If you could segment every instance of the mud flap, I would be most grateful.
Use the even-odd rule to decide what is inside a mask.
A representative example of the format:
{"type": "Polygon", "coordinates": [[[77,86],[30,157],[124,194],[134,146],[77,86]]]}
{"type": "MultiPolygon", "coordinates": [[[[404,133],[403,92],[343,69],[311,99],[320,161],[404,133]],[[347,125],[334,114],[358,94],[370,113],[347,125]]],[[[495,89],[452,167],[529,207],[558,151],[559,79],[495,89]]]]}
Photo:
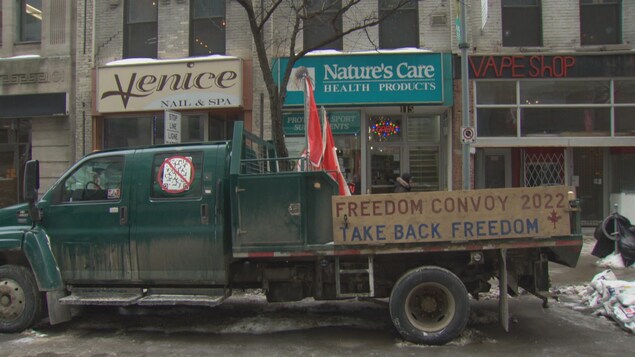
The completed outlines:
{"type": "Polygon", "coordinates": [[[503,329],[507,332],[509,332],[509,315],[508,296],[507,292],[508,278],[507,270],[506,257],[507,249],[500,249],[499,270],[499,320],[503,329]]]}
{"type": "Polygon", "coordinates": [[[49,322],[52,326],[53,325],[69,321],[71,318],[70,306],[60,304],[59,299],[65,297],[67,293],[63,290],[55,290],[46,292],[49,322]]]}

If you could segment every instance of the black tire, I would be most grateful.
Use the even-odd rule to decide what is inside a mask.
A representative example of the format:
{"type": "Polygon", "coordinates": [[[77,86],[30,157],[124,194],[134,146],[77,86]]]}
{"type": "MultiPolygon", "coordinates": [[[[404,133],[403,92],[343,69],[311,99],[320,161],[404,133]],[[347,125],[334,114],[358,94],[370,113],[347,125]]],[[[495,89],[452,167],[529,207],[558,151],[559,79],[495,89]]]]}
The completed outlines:
{"type": "Polygon", "coordinates": [[[440,267],[428,266],[414,269],[403,275],[394,286],[391,293],[389,305],[392,322],[403,338],[410,342],[434,345],[446,344],[459,336],[464,329],[469,318],[470,308],[467,290],[459,278],[451,272],[440,267]]]}
{"type": "Polygon", "coordinates": [[[5,333],[9,333],[20,332],[32,326],[41,316],[43,300],[39,292],[33,275],[30,270],[22,266],[6,265],[0,267],[0,332],[5,333]]]}

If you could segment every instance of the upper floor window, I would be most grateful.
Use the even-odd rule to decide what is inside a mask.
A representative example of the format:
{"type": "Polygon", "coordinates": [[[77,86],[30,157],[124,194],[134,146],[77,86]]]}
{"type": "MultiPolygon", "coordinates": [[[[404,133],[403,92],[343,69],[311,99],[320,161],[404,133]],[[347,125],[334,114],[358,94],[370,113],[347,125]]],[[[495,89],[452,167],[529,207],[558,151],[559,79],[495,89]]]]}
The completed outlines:
{"type": "Polygon", "coordinates": [[[326,44],[320,45],[323,41],[342,33],[341,0],[307,0],[307,18],[304,20],[303,37],[304,48],[308,48],[318,46],[317,49],[327,49],[342,50],[343,46],[342,36],[326,44]]]}
{"type": "Polygon", "coordinates": [[[131,0],[126,1],[125,14],[124,41],[124,45],[123,58],[157,58],[157,39],[158,17],[157,5],[159,1],[153,0],[131,0]]]}
{"type": "Polygon", "coordinates": [[[419,47],[418,1],[414,0],[410,1],[395,11],[395,9],[401,0],[378,0],[380,19],[388,15],[379,25],[379,47],[383,49],[390,49],[406,47],[419,47]]]}
{"type": "Polygon", "coordinates": [[[43,15],[42,12],[42,0],[18,0],[19,6],[18,10],[19,14],[18,19],[18,29],[17,33],[19,42],[41,42],[41,28],[43,15]]]}
{"type": "Polygon", "coordinates": [[[201,56],[215,54],[225,54],[226,50],[226,23],[225,16],[226,12],[225,5],[225,0],[191,0],[190,56],[201,56]]]}
{"type": "Polygon", "coordinates": [[[580,19],[581,41],[581,45],[616,44],[621,43],[621,0],[580,0],[580,19]]]}
{"type": "Polygon", "coordinates": [[[542,46],[542,21],[541,0],[502,0],[502,30],[503,46],[511,47],[532,46],[542,46]]]}

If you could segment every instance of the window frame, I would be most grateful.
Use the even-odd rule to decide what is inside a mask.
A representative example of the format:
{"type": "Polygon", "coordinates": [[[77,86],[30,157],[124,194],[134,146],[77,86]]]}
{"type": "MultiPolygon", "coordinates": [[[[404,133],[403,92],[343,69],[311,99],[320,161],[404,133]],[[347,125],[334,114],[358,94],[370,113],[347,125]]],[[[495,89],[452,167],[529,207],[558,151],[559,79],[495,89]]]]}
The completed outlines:
{"type": "Polygon", "coordinates": [[[501,0],[501,34],[503,47],[542,47],[544,43],[544,39],[542,13],[542,0],[501,0]],[[510,12],[517,12],[522,14],[522,19],[527,20],[530,9],[535,9],[539,14],[538,18],[540,22],[532,21],[521,21],[520,26],[517,18],[508,19],[511,15],[510,12]],[[518,31],[522,34],[518,37],[509,38],[505,34],[508,30],[517,27],[523,27],[523,31],[518,31]],[[528,25],[536,25],[535,32],[538,33],[536,40],[522,35],[526,33],[532,33],[526,30],[528,25]],[[530,4],[526,2],[534,2],[534,4],[530,4]]]}
{"type": "MultiPolygon", "coordinates": [[[[158,0],[154,4],[156,13],[153,21],[145,20],[130,20],[131,5],[132,1],[143,1],[141,0],[126,0],[124,8],[124,33],[122,57],[125,58],[158,58],[158,0]],[[156,41],[152,49],[154,53],[151,57],[145,56],[137,56],[131,48],[138,48],[141,46],[132,46],[130,38],[131,33],[135,33],[137,31],[131,31],[131,28],[148,26],[154,24],[154,32],[156,41]]],[[[151,40],[151,37],[147,38],[151,40]]]]}
{"type": "MultiPolygon", "coordinates": [[[[408,47],[413,47],[418,48],[420,44],[419,21],[419,10],[418,1],[412,0],[409,3],[394,11],[394,13],[387,16],[384,20],[379,23],[378,28],[379,48],[384,49],[392,49],[408,47]],[[413,28],[417,29],[414,42],[410,43],[410,39],[400,42],[404,37],[389,40],[394,43],[389,45],[385,42],[390,39],[387,38],[388,34],[384,35],[384,31],[388,31],[394,27],[385,28],[393,22],[389,20],[394,17],[399,27],[398,29],[390,32],[399,32],[400,30],[407,33],[404,29],[409,29],[413,28]],[[411,23],[399,21],[400,15],[410,14],[410,12],[414,12],[414,27],[411,23]]],[[[378,0],[378,11],[380,19],[387,12],[393,11],[395,4],[395,0],[378,0]]]]}
{"type": "MultiPolygon", "coordinates": [[[[308,0],[306,6],[307,18],[303,23],[303,48],[311,48],[324,40],[325,36],[318,36],[322,34],[332,35],[331,27],[328,27],[329,32],[325,31],[322,24],[330,22],[334,15],[338,17],[335,31],[343,32],[343,20],[340,11],[342,7],[342,0],[308,0]],[[316,8],[323,8],[326,10],[315,11],[316,8]],[[313,31],[314,26],[317,29],[323,29],[320,31],[313,31]],[[328,5],[324,8],[321,4],[328,5]]],[[[343,50],[343,36],[315,49],[318,50],[343,50]]]]}
{"type": "MultiPolygon", "coordinates": [[[[26,29],[28,16],[30,15],[26,9],[26,5],[33,0],[17,0],[18,7],[17,8],[17,24],[16,39],[18,43],[41,43],[42,37],[42,18],[40,18],[38,24],[39,30],[36,38],[31,39],[27,38],[26,29]]],[[[40,16],[42,16],[42,9],[40,9],[40,16]]],[[[42,1],[40,1],[40,7],[42,7],[42,1]]],[[[2,40],[0,38],[0,45],[2,40]]],[[[36,16],[32,15],[32,16],[37,18],[36,16]]],[[[0,36],[1,38],[1,30],[0,32],[0,36]]]]}
{"type": "Polygon", "coordinates": [[[580,21],[580,46],[620,44],[623,42],[623,11],[622,0],[579,0],[580,21]],[[589,32],[590,26],[586,27],[584,21],[586,10],[590,12],[589,17],[593,19],[596,23],[605,19],[606,16],[598,15],[597,10],[604,7],[606,9],[613,8],[616,22],[614,25],[616,30],[613,41],[604,41],[609,36],[595,40],[591,37],[587,37],[587,33],[591,36],[600,32],[597,28],[595,33],[590,31],[589,32]]]}
{"type": "Polygon", "coordinates": [[[206,1],[204,0],[190,0],[190,17],[189,40],[189,56],[206,56],[215,54],[226,55],[227,40],[226,21],[226,6],[224,0],[207,0],[212,6],[216,6],[222,3],[222,15],[220,13],[215,13],[210,16],[198,16],[196,13],[196,6],[198,1],[206,1]],[[198,26],[207,21],[211,21],[211,24],[207,25],[213,29],[218,22],[222,23],[220,31],[223,39],[221,46],[209,46],[215,50],[213,50],[206,53],[199,53],[195,50],[198,47],[196,43],[197,41],[195,30],[198,26]]]}

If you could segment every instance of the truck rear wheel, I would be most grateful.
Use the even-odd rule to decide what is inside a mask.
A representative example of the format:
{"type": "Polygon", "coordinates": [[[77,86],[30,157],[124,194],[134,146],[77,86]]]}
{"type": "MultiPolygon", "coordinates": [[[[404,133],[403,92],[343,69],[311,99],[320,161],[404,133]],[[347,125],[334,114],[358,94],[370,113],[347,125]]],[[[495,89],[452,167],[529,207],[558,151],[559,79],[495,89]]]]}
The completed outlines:
{"type": "Polygon", "coordinates": [[[41,316],[42,300],[33,275],[27,268],[20,266],[6,265],[0,267],[0,332],[7,333],[20,332],[32,326],[41,316]]]}
{"type": "Polygon", "coordinates": [[[438,267],[421,267],[410,271],[401,277],[392,289],[389,305],[391,318],[395,327],[402,336],[410,342],[436,345],[444,344],[459,336],[464,329],[468,321],[470,308],[467,290],[459,278],[448,270],[438,267]]]}

